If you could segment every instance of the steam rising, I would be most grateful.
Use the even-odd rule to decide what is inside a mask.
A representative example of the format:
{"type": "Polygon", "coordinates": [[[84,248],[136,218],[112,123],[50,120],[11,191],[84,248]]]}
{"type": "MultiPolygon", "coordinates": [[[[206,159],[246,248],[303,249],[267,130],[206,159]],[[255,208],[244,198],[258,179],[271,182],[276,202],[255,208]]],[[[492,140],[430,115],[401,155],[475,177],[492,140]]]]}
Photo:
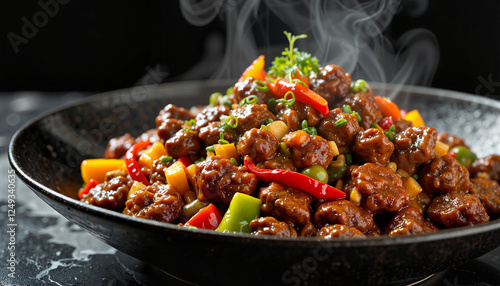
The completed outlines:
{"type": "MultiPolygon", "coordinates": [[[[227,34],[224,61],[212,78],[237,78],[243,69],[260,54],[266,54],[267,67],[286,45],[258,47],[253,32],[262,30],[264,38],[270,42],[270,27],[266,26],[269,22],[269,17],[276,17],[284,23],[293,34],[307,34],[309,38],[296,42],[297,47],[301,50],[307,51],[317,57],[321,65],[334,64],[340,65],[347,72],[351,73],[353,79],[362,78],[366,80],[376,82],[417,85],[430,85],[439,60],[437,40],[429,30],[415,29],[408,31],[397,39],[390,39],[384,34],[395,15],[400,13],[402,1],[395,0],[377,1],[364,1],[338,0],[334,1],[276,0],[249,1],[237,0],[198,1],[193,0],[181,0],[181,11],[188,22],[194,25],[204,26],[218,17],[225,22],[227,34]]],[[[424,6],[414,7],[419,14],[424,6]]]]}

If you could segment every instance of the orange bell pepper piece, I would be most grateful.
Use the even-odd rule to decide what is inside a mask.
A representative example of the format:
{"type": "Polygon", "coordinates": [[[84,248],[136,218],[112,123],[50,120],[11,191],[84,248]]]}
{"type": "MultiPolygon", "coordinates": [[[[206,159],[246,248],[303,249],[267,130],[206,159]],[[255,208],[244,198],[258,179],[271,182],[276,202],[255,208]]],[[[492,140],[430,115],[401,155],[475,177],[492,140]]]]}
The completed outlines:
{"type": "Polygon", "coordinates": [[[412,110],[405,115],[403,119],[407,120],[412,122],[412,125],[416,127],[419,126],[425,126],[424,120],[422,118],[418,110],[412,110]]]}
{"type": "Polygon", "coordinates": [[[88,159],[81,162],[81,172],[82,178],[85,184],[87,184],[93,179],[97,181],[102,182],[105,180],[105,176],[107,172],[116,170],[125,167],[125,161],[122,159],[88,159]]]}
{"type": "Polygon", "coordinates": [[[374,96],[374,98],[381,112],[384,117],[388,117],[390,116],[394,119],[399,119],[401,118],[401,114],[399,109],[397,105],[388,98],[379,96],[374,96]]]}
{"type": "Polygon", "coordinates": [[[243,81],[248,77],[252,77],[257,80],[261,80],[264,81],[267,75],[267,74],[264,69],[265,62],[265,58],[264,55],[260,55],[257,59],[255,59],[249,67],[247,67],[239,79],[238,82],[242,82],[243,81]]]}

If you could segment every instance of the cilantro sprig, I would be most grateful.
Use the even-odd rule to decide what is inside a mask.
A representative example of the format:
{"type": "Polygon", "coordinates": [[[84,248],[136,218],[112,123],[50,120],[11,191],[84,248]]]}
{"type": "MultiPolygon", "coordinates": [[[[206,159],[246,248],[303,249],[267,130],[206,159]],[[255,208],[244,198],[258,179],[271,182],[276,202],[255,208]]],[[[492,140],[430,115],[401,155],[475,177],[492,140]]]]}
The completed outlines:
{"type": "Polygon", "coordinates": [[[276,57],[271,66],[267,74],[276,78],[280,77],[283,78],[288,75],[297,76],[297,72],[300,77],[305,77],[307,78],[312,71],[319,72],[319,67],[318,59],[310,54],[309,53],[300,51],[296,48],[294,48],[295,40],[307,38],[307,35],[304,34],[300,35],[292,35],[290,32],[284,31],[284,33],[287,37],[289,42],[289,47],[285,49],[280,57],[276,57]]]}

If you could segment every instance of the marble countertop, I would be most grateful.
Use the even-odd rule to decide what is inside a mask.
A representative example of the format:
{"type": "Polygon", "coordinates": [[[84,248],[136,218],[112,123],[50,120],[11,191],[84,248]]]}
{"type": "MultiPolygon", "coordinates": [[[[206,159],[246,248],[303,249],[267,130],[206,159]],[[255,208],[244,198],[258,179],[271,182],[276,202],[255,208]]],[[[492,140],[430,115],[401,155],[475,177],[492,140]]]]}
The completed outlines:
{"type": "MultiPolygon", "coordinates": [[[[21,180],[14,176],[9,177],[12,171],[6,153],[9,140],[16,129],[29,119],[55,106],[77,100],[87,94],[81,93],[49,94],[35,93],[0,94],[1,123],[0,128],[0,221],[2,232],[0,236],[0,285],[194,285],[187,282],[181,281],[154,267],[131,257],[105,244],[76,225],[67,220],[37,197],[21,180]],[[9,231],[13,222],[15,223],[15,275],[10,275],[9,258],[12,239],[9,231]],[[8,197],[10,189],[15,193],[15,206],[9,206],[8,197]],[[14,221],[10,221],[9,210],[15,209],[14,221]]],[[[500,247],[493,251],[467,263],[436,274],[417,285],[498,285],[500,278],[500,247]]]]}

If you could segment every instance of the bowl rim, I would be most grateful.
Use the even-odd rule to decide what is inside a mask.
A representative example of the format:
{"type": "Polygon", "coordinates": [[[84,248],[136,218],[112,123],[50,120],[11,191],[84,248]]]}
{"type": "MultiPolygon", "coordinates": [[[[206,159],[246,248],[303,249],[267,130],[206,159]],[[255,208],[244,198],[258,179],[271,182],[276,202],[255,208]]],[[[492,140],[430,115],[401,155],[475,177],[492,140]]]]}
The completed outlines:
{"type": "MultiPolygon", "coordinates": [[[[316,245],[319,241],[323,245],[339,247],[367,247],[401,245],[452,239],[500,230],[500,217],[485,224],[445,229],[432,233],[402,236],[371,236],[360,239],[339,239],[327,240],[316,237],[283,238],[274,236],[258,236],[216,232],[208,230],[183,228],[175,224],[166,223],[134,217],[118,212],[87,204],[62,194],[44,185],[30,177],[18,160],[16,143],[23,132],[38,121],[64,110],[81,105],[89,104],[107,99],[112,97],[130,93],[133,88],[125,88],[92,95],[52,109],[43,113],[28,121],[19,128],[12,137],[9,144],[8,155],[9,162],[22,181],[39,196],[48,197],[76,210],[85,212],[89,215],[97,216],[120,223],[131,224],[135,227],[144,227],[167,233],[171,231],[180,232],[185,235],[194,235],[217,240],[224,239],[230,241],[250,240],[254,243],[263,243],[276,242],[297,247],[310,247],[311,243],[316,245]]],[[[500,109],[500,101],[462,92],[429,87],[416,86],[382,83],[369,83],[374,90],[389,90],[396,93],[401,92],[416,93],[474,103],[489,106],[500,109]]],[[[232,85],[235,81],[223,80],[221,81],[189,81],[173,82],[150,86],[155,90],[182,88],[188,84],[203,87],[212,86],[216,87],[226,84],[232,85]]],[[[158,97],[153,97],[149,99],[154,101],[158,97]]]]}

